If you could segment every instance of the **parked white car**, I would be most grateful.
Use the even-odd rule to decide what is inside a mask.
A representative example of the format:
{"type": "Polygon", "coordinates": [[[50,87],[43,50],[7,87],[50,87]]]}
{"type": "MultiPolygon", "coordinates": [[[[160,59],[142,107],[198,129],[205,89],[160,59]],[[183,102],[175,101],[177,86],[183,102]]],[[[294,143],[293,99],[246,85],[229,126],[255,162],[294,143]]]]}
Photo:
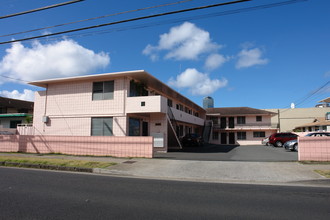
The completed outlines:
{"type": "Polygon", "coordinates": [[[262,145],[270,146],[269,145],[269,137],[262,139],[262,145]]]}

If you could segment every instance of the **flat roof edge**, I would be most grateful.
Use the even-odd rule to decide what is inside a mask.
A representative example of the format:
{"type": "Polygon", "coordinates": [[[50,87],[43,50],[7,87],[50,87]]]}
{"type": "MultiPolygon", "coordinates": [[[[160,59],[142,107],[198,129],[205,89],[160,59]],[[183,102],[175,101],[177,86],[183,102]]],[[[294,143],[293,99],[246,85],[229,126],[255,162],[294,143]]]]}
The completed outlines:
{"type": "Polygon", "coordinates": [[[52,83],[56,83],[70,81],[76,80],[80,81],[85,80],[96,78],[101,78],[107,76],[121,76],[128,75],[132,73],[146,73],[150,74],[147,71],[143,70],[133,70],[131,71],[124,71],[107,73],[97,74],[90,75],[76,76],[61,78],[57,78],[42,80],[28,82],[28,84],[40,87],[46,88],[48,83],[49,84],[52,83]]]}

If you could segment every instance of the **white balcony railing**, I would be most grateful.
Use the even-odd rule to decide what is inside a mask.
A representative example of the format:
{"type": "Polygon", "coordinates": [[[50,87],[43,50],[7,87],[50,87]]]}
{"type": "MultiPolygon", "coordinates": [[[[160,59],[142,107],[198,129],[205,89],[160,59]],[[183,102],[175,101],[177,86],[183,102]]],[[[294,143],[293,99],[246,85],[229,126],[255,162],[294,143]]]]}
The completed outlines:
{"type": "Polygon", "coordinates": [[[278,128],[278,124],[274,123],[248,123],[244,124],[234,124],[234,126],[229,126],[227,123],[226,127],[222,126],[219,124],[213,124],[213,128],[215,129],[228,130],[240,130],[257,129],[255,130],[260,129],[264,130],[267,129],[276,129],[278,128]]]}
{"type": "Polygon", "coordinates": [[[176,109],[172,107],[171,106],[171,110],[175,119],[175,120],[192,124],[194,124],[202,126],[204,125],[204,119],[200,118],[195,116],[182,111],[176,109]]]}
{"type": "Polygon", "coordinates": [[[18,124],[17,127],[17,133],[20,135],[34,135],[35,133],[35,129],[33,125],[34,124],[18,124]]]}

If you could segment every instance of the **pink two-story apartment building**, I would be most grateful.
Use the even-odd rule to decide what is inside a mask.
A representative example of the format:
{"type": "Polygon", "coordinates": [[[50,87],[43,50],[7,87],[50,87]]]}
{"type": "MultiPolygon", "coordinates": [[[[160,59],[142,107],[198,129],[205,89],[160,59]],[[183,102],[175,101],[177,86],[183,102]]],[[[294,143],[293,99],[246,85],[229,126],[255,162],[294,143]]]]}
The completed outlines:
{"type": "Polygon", "coordinates": [[[212,121],[212,130],[210,139],[210,143],[217,144],[232,144],[243,145],[260,144],[262,139],[278,131],[278,124],[271,124],[271,117],[275,115],[273,112],[246,107],[228,107],[224,108],[207,108],[207,119],[212,121]]]}
{"type": "Polygon", "coordinates": [[[34,113],[34,118],[33,122],[36,135],[93,136],[154,136],[154,147],[156,151],[166,151],[171,147],[176,147],[180,146],[179,137],[187,133],[202,133],[206,111],[196,104],[157,79],[150,74],[143,70],[132,71],[120,72],[64,78],[44,80],[32,82],[29,84],[45,88],[45,90],[36,92],[35,96],[34,113]]]}

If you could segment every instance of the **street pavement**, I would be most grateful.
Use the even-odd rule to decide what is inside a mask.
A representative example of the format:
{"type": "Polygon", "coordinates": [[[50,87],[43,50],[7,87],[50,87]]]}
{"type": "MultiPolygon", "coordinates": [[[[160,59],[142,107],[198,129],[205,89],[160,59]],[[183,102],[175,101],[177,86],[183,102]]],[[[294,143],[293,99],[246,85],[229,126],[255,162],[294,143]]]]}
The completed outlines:
{"type": "MultiPolygon", "coordinates": [[[[257,156],[252,158],[253,152],[252,147],[250,153],[242,154],[249,151],[249,146],[235,148],[236,153],[229,153],[231,160],[216,161],[214,160],[208,161],[204,159],[199,161],[196,153],[188,160],[184,151],[181,156],[187,159],[180,159],[174,156],[170,153],[157,153],[155,158],[151,159],[139,158],[124,158],[102,157],[86,157],[58,155],[48,155],[38,156],[31,154],[0,154],[7,156],[11,155],[16,156],[44,158],[58,158],[110,162],[114,162],[118,164],[104,169],[94,169],[94,173],[98,174],[142,178],[189,181],[202,182],[237,183],[276,185],[291,185],[314,186],[321,186],[330,187],[330,179],[324,177],[313,171],[316,170],[330,170],[330,164],[324,164],[308,165],[299,163],[299,162],[290,160],[286,161],[275,161],[271,158],[269,162],[263,160],[266,158],[260,158],[261,161],[256,161],[257,156]],[[245,159],[243,155],[247,155],[245,159]]],[[[285,152],[284,149],[276,149],[276,151],[289,154],[292,152],[285,152]]],[[[264,148],[269,150],[270,154],[274,154],[274,149],[270,148],[264,148]]],[[[205,157],[205,154],[200,153],[201,157],[205,157]]]]}
{"type": "Polygon", "coordinates": [[[72,220],[79,219],[158,219],[187,219],[191,220],[210,219],[291,219],[308,220],[312,219],[323,220],[328,220],[330,215],[330,188],[320,187],[307,187],[241,184],[213,183],[180,181],[154,180],[142,178],[132,178],[118,177],[111,175],[93,175],[81,173],[56,172],[41,170],[0,167],[0,174],[1,178],[0,185],[0,219],[10,220],[23,219],[43,220],[68,219],[72,220]]]}

